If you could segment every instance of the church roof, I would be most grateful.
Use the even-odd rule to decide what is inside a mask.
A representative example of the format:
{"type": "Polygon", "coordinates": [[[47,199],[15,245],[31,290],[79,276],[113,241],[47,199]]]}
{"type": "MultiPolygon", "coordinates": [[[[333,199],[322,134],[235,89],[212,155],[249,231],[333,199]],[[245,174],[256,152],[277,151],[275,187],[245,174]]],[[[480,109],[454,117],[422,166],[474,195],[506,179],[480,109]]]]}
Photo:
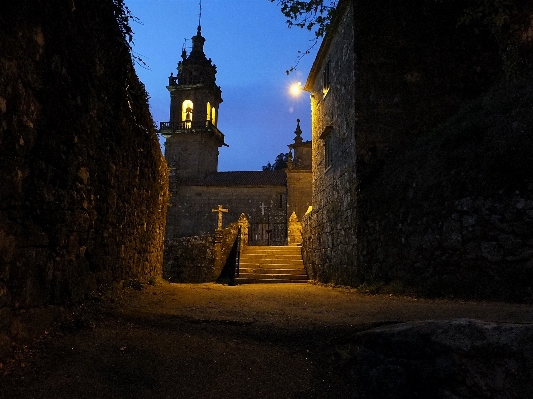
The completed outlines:
{"type": "Polygon", "coordinates": [[[206,186],[285,186],[287,183],[286,173],[282,170],[275,170],[271,171],[246,171],[224,172],[220,172],[209,175],[202,181],[201,185],[206,186]]]}

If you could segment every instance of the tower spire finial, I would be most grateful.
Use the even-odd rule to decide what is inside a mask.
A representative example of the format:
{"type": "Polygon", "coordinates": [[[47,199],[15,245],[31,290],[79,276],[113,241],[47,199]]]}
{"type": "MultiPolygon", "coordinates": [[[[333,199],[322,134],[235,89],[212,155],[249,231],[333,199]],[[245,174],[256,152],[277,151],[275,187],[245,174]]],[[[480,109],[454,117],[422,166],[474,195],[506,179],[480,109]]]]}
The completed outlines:
{"type": "Polygon", "coordinates": [[[202,2],[203,1],[199,0],[199,14],[198,31],[199,35],[201,31],[201,25],[202,9],[202,2]]]}
{"type": "Polygon", "coordinates": [[[300,125],[300,119],[297,119],[297,126],[295,132],[296,137],[295,138],[294,140],[295,144],[299,144],[302,143],[303,139],[301,137],[302,131],[300,125]]]}

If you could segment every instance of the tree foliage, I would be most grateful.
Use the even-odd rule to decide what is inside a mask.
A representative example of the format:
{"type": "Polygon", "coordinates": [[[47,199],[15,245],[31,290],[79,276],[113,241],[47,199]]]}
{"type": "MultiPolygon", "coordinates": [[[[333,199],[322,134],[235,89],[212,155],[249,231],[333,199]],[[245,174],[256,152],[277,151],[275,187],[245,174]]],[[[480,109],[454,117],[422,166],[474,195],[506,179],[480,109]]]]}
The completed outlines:
{"type": "MultiPolygon", "coordinates": [[[[472,27],[476,30],[488,30],[499,46],[506,73],[511,76],[533,69],[531,51],[533,40],[533,2],[529,0],[464,0],[463,16],[457,22],[458,26],[465,26],[472,27]]],[[[340,0],[268,0],[279,5],[289,27],[296,26],[313,31],[317,39],[324,36],[334,15],[335,10],[340,0]]],[[[358,0],[362,3],[377,3],[386,8],[390,0],[358,0]]],[[[400,3],[404,3],[406,8],[416,6],[409,0],[396,0],[400,3]]],[[[309,53],[310,49],[300,53],[296,65],[302,57],[309,53]]],[[[447,2],[444,0],[432,0],[436,3],[447,2]]],[[[295,66],[286,72],[288,73],[295,70],[295,66]]],[[[449,6],[453,6],[454,1],[449,1],[449,6]]]]}
{"type": "Polygon", "coordinates": [[[325,33],[335,10],[338,0],[311,0],[307,1],[295,0],[268,0],[271,2],[276,2],[281,8],[282,13],[287,19],[287,23],[289,27],[295,26],[305,28],[310,31],[314,30],[316,38],[322,37],[325,33]]]}
{"type": "Polygon", "coordinates": [[[297,0],[268,0],[271,2],[276,2],[281,8],[282,13],[287,19],[287,25],[290,27],[295,26],[306,29],[310,31],[314,31],[315,39],[312,45],[304,51],[298,51],[299,54],[295,63],[290,69],[286,71],[287,75],[294,71],[302,58],[306,55],[310,53],[311,49],[318,43],[319,38],[325,35],[339,0],[311,0],[307,1],[297,0]]]}
{"type": "Polygon", "coordinates": [[[139,18],[133,15],[131,11],[125,3],[125,0],[113,0],[112,2],[114,15],[117,22],[122,35],[122,37],[128,48],[132,57],[138,65],[144,68],[149,69],[148,65],[146,63],[139,54],[133,51],[134,39],[134,33],[130,25],[130,21],[132,21],[141,24],[141,22],[139,18]]]}
{"type": "Polygon", "coordinates": [[[273,165],[269,161],[267,165],[266,165],[262,167],[263,172],[264,171],[275,170],[282,170],[287,168],[288,166],[289,153],[280,153],[276,158],[273,165]]]}

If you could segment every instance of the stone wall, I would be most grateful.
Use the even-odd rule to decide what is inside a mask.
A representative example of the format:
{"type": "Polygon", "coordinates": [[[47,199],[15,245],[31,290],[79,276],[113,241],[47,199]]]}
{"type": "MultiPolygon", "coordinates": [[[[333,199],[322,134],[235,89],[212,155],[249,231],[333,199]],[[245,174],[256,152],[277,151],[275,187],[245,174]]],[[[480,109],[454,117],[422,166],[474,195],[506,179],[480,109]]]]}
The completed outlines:
{"type": "Polygon", "coordinates": [[[382,284],[401,291],[423,294],[499,299],[516,301],[533,300],[533,171],[530,166],[533,141],[530,133],[533,128],[533,89],[528,83],[492,91],[433,133],[433,137],[409,143],[409,147],[392,154],[382,173],[362,190],[360,234],[364,239],[361,243],[359,257],[359,269],[362,279],[372,286],[382,284]]]}
{"type": "Polygon", "coordinates": [[[165,142],[165,158],[170,168],[172,168],[172,177],[188,184],[201,181],[209,174],[217,172],[218,164],[219,141],[210,134],[206,132],[200,133],[195,130],[190,132],[185,132],[177,133],[167,138],[165,142]]]}
{"type": "Polygon", "coordinates": [[[477,5],[471,2],[457,1],[439,3],[420,1],[408,8],[396,3],[378,12],[370,2],[360,1],[358,7],[367,17],[356,11],[356,51],[359,57],[356,101],[358,105],[358,175],[360,190],[358,240],[354,254],[358,259],[358,281],[371,290],[479,298],[488,298],[518,301],[531,300],[533,280],[531,265],[533,226],[529,212],[533,175],[528,165],[533,142],[528,132],[532,128],[531,89],[529,72],[520,67],[531,63],[532,43],[527,33],[531,28],[532,4],[515,0],[516,11],[493,9],[472,11],[477,5]],[[513,35],[506,34],[507,24],[499,25],[487,15],[493,12],[512,23],[513,35]]]}
{"type": "Polygon", "coordinates": [[[355,8],[355,50],[357,59],[355,92],[357,108],[356,134],[359,180],[372,179],[372,173],[387,156],[388,149],[408,138],[428,133],[432,128],[458,111],[463,102],[474,98],[487,90],[501,74],[502,62],[495,40],[487,31],[488,27],[466,23],[469,7],[477,7],[476,2],[468,0],[453,0],[442,2],[430,0],[414,0],[408,3],[403,1],[385,0],[379,3],[366,0],[353,1],[355,8]]]}
{"type": "Polygon", "coordinates": [[[420,0],[410,2],[358,0],[339,4],[354,6],[355,12],[338,23],[336,37],[323,41],[329,46],[317,56],[315,76],[320,76],[328,58],[332,74],[330,90],[323,96],[321,79],[317,78],[312,87],[313,127],[313,210],[306,218],[304,233],[304,258],[310,276],[321,281],[365,287],[373,292],[379,286],[391,292],[415,292],[420,294],[520,300],[531,298],[531,261],[532,229],[530,213],[531,175],[527,154],[531,153],[531,74],[526,65],[531,65],[531,4],[519,0],[512,3],[517,7],[492,9],[490,1],[478,10],[479,3],[461,1],[439,2],[420,0]],[[347,75],[348,68],[339,67],[337,60],[347,55],[349,42],[355,55],[353,102],[336,81],[347,75]],[[331,165],[325,165],[326,142],[333,133],[330,152],[331,165]],[[499,17],[510,23],[498,24],[499,17]],[[345,27],[355,35],[346,34],[345,27]]]}
{"type": "Polygon", "coordinates": [[[176,185],[174,189],[168,216],[167,229],[167,239],[172,239],[187,236],[206,234],[217,229],[217,214],[211,211],[220,205],[229,210],[223,217],[224,227],[237,221],[243,212],[250,217],[261,212],[260,206],[263,202],[266,207],[264,212],[286,212],[287,195],[285,186],[188,186],[176,185]],[[282,199],[282,203],[280,208],[280,195],[282,199]]]}
{"type": "Polygon", "coordinates": [[[118,25],[116,16],[122,13],[117,1],[103,0],[84,2],[34,0],[2,3],[0,7],[0,41],[2,48],[0,55],[0,346],[24,342],[47,327],[55,313],[54,306],[77,302],[86,297],[119,285],[125,279],[145,279],[161,275],[167,192],[166,164],[162,156],[147,104],[147,95],[134,71],[127,43],[127,25],[118,25]]]}
{"type": "Polygon", "coordinates": [[[287,177],[287,215],[290,219],[293,211],[300,222],[307,211],[312,202],[312,174],[311,170],[291,169],[286,169],[287,177]]]}
{"type": "Polygon", "coordinates": [[[223,230],[208,234],[197,236],[184,237],[165,240],[164,258],[163,277],[171,282],[190,283],[212,282],[218,279],[223,269],[237,235],[239,223],[232,223],[223,230]]]}
{"type": "Polygon", "coordinates": [[[353,50],[353,8],[349,7],[337,25],[337,33],[329,44],[329,49],[323,46],[314,67],[317,78],[312,83],[311,91],[313,156],[312,163],[312,212],[305,216],[303,239],[304,248],[303,253],[308,275],[312,278],[328,283],[355,284],[356,258],[352,255],[356,239],[357,217],[357,192],[355,126],[354,74],[355,62],[353,50]],[[329,62],[330,87],[327,94],[323,94],[323,72],[329,62]],[[326,144],[329,140],[331,164],[326,164],[326,144]]]}
{"type": "Polygon", "coordinates": [[[187,282],[195,283],[213,281],[216,279],[214,268],[215,262],[215,233],[209,235],[195,236],[165,240],[164,260],[163,277],[169,281],[182,283],[187,282]]]}

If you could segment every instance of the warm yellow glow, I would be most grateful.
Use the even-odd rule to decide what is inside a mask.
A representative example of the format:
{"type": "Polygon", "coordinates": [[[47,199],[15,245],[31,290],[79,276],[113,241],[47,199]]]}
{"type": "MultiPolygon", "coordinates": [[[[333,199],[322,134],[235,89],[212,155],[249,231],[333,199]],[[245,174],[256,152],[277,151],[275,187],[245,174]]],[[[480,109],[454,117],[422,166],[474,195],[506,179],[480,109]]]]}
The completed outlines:
{"type": "Polygon", "coordinates": [[[211,105],[209,101],[207,104],[207,115],[206,120],[211,121],[211,105]]]}
{"type": "Polygon", "coordinates": [[[213,107],[212,106],[211,113],[211,121],[216,127],[216,109],[213,107]]]}
{"type": "Polygon", "coordinates": [[[302,82],[292,83],[289,90],[291,95],[296,97],[300,95],[303,89],[301,83],[302,82]]]}
{"type": "Polygon", "coordinates": [[[192,121],[193,103],[191,100],[185,100],[182,104],[182,121],[192,121]]]}

